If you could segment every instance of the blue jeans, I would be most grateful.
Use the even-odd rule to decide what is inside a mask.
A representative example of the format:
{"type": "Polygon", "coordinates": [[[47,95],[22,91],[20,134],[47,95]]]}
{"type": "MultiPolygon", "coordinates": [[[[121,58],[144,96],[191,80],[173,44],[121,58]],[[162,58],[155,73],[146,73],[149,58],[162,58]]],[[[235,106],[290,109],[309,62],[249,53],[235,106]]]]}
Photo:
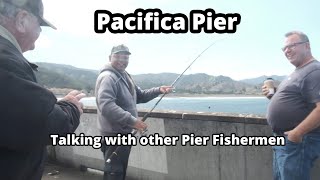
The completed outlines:
{"type": "Polygon", "coordinates": [[[273,180],[310,180],[310,172],[314,162],[318,157],[320,153],[320,132],[317,133],[310,133],[304,136],[302,143],[295,143],[288,140],[287,136],[285,136],[286,140],[286,146],[273,146],[273,180]]]}

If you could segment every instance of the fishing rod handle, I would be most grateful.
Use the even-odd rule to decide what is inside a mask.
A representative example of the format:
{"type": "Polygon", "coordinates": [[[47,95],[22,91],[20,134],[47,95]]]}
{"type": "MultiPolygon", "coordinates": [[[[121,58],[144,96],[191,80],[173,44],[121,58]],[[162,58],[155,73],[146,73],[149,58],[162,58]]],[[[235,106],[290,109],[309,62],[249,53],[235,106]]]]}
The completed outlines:
{"type": "Polygon", "coordinates": [[[109,157],[106,161],[107,163],[111,163],[112,159],[114,156],[118,156],[118,152],[121,146],[117,146],[116,148],[109,157]]]}
{"type": "MultiPolygon", "coordinates": [[[[117,146],[116,148],[109,157],[106,161],[107,163],[111,163],[111,161],[114,156],[118,156],[118,151],[120,150],[121,146],[117,146]]],[[[141,132],[141,136],[145,136],[148,130],[149,129],[145,129],[141,132]]],[[[131,134],[133,135],[137,134],[138,131],[135,129],[134,129],[131,134]]]]}

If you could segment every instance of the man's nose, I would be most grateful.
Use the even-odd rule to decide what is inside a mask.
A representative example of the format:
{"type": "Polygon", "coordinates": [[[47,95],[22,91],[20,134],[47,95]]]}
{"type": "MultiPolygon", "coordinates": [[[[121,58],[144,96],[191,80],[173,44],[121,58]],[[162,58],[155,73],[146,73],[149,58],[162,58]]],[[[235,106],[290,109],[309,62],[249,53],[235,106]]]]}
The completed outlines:
{"type": "Polygon", "coordinates": [[[284,53],[287,54],[285,53],[291,52],[291,49],[288,47],[284,49],[284,53]]]}

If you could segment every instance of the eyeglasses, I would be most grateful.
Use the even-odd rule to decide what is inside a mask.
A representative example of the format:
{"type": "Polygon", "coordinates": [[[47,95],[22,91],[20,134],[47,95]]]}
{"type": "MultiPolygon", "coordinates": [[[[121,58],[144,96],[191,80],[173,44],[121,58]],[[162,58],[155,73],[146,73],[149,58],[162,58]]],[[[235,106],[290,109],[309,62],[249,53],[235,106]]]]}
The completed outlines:
{"type": "Polygon", "coordinates": [[[309,42],[310,41],[303,41],[301,42],[297,42],[286,46],[282,48],[281,48],[283,52],[285,52],[287,48],[288,49],[294,49],[297,45],[302,44],[309,42]]]}

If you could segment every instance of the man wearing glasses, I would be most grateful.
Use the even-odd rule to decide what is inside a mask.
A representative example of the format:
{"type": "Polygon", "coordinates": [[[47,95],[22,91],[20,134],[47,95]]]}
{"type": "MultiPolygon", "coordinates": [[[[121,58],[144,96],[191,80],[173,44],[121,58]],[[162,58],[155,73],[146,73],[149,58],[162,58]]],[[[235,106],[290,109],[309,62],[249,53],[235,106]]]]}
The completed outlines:
{"type": "MultiPolygon", "coordinates": [[[[123,45],[119,45],[112,48],[109,58],[110,63],[106,65],[101,71],[97,79],[95,92],[96,97],[98,120],[98,127],[102,136],[116,136],[119,134],[127,135],[134,129],[141,131],[145,130],[147,126],[144,122],[139,119],[136,104],[139,103],[144,103],[149,101],[162,94],[171,92],[172,88],[169,86],[164,86],[153,88],[146,90],[141,90],[134,82],[130,75],[124,70],[128,67],[130,53],[128,47],[123,45]]],[[[104,180],[124,180],[126,176],[126,172],[131,146],[121,146],[117,153],[113,158],[110,163],[105,162],[104,175],[104,180]]],[[[106,161],[118,146],[112,146],[103,144],[101,149],[103,153],[105,161],[106,161]]]]}
{"type": "Polygon", "coordinates": [[[74,90],[61,100],[57,102],[57,100],[53,93],[37,84],[37,80],[33,71],[37,71],[37,66],[26,59],[22,53],[35,49],[35,42],[39,36],[41,31],[41,26],[48,26],[56,28],[43,18],[43,6],[41,0],[0,0],[0,80],[1,84],[0,91],[0,159],[0,180],[40,180],[43,172],[43,166],[46,153],[46,145],[51,144],[49,135],[52,134],[64,135],[68,133],[74,132],[79,124],[79,119],[82,112],[82,106],[79,101],[84,95],[84,94],[74,90]]]}
{"type": "MultiPolygon", "coordinates": [[[[273,175],[275,180],[306,180],[310,179],[310,171],[314,162],[320,154],[320,70],[320,64],[312,55],[309,39],[303,32],[293,31],[285,35],[285,44],[282,50],[290,63],[296,67],[293,73],[288,76],[279,86],[276,92],[270,100],[267,113],[267,120],[276,136],[285,136],[286,140],[286,146],[273,146],[273,175]]],[[[262,88],[264,95],[269,94],[267,89],[264,85],[262,88]]]]}

